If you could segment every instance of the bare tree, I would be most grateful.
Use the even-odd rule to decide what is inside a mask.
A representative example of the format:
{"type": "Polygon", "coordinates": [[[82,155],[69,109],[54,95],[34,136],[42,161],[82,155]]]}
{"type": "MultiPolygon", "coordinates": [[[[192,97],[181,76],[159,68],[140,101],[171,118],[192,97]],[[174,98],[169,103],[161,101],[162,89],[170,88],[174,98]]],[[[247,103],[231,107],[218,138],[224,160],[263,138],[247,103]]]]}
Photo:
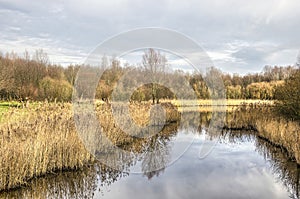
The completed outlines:
{"type": "Polygon", "coordinates": [[[296,66],[299,67],[300,67],[300,51],[299,51],[296,62],[296,66]]]}
{"type": "Polygon", "coordinates": [[[6,95],[6,98],[9,93],[13,92],[14,88],[14,77],[13,70],[11,64],[8,59],[4,58],[1,57],[0,62],[0,91],[2,96],[4,91],[6,95]]]}
{"type": "Polygon", "coordinates": [[[36,49],[35,55],[34,53],[33,59],[39,63],[39,64],[44,65],[48,65],[49,63],[49,58],[46,52],[45,53],[43,49],[38,49],[37,51],[36,49]]]}
{"type": "Polygon", "coordinates": [[[168,139],[167,139],[163,136],[155,135],[149,140],[148,147],[144,154],[144,156],[142,160],[142,170],[145,176],[147,176],[149,180],[155,176],[159,176],[160,173],[164,171],[165,168],[170,161],[170,149],[168,145],[168,139]]]}
{"type": "Polygon", "coordinates": [[[80,65],[79,67],[79,65],[72,66],[74,65],[70,65],[65,69],[64,70],[64,74],[68,82],[72,85],[74,85],[76,76],[79,70],[80,65]]]}
{"type": "Polygon", "coordinates": [[[167,60],[165,56],[159,53],[161,52],[155,50],[151,48],[144,52],[142,63],[146,72],[150,73],[152,80],[151,86],[152,88],[152,99],[154,105],[155,101],[157,102],[155,103],[159,103],[159,97],[158,92],[159,94],[159,88],[157,82],[156,84],[157,80],[158,75],[159,75],[165,72],[167,63],[167,60]]]}

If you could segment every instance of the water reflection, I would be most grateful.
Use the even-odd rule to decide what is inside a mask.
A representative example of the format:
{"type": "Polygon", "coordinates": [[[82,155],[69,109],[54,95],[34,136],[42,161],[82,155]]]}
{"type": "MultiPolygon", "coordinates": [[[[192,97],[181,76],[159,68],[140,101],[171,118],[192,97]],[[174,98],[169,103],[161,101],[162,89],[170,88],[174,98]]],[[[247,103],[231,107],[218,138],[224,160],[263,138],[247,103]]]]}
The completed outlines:
{"type": "Polygon", "coordinates": [[[71,172],[66,172],[55,174],[51,174],[40,178],[34,179],[29,182],[28,186],[8,192],[4,192],[0,194],[0,198],[92,198],[97,187],[98,180],[97,179],[97,172],[95,166],[91,166],[83,169],[79,171],[71,172]]]}
{"type": "Polygon", "coordinates": [[[296,199],[300,198],[299,196],[300,190],[299,180],[300,174],[300,168],[295,161],[293,161],[288,157],[287,153],[284,149],[275,146],[271,143],[263,139],[256,136],[254,131],[225,131],[221,133],[220,143],[224,143],[229,144],[229,143],[242,144],[245,142],[255,142],[255,149],[258,153],[264,157],[265,161],[269,163],[273,174],[275,175],[280,182],[284,184],[287,189],[289,193],[289,197],[296,199]]]}
{"type": "MultiPolygon", "coordinates": [[[[228,198],[237,196],[235,192],[240,191],[238,196],[245,198],[249,197],[256,198],[272,197],[266,188],[265,195],[247,195],[248,191],[261,193],[265,189],[255,190],[255,186],[248,184],[247,179],[257,180],[262,179],[270,184],[264,185],[278,187],[283,186],[287,191],[286,198],[299,198],[300,187],[299,186],[299,177],[300,169],[295,162],[290,161],[284,151],[257,137],[254,132],[236,131],[224,131],[220,132],[220,137],[215,134],[208,134],[211,140],[215,139],[219,139],[219,143],[216,150],[219,155],[215,159],[210,157],[199,162],[195,156],[198,145],[202,142],[200,138],[187,155],[181,158],[181,162],[177,165],[176,164],[170,169],[165,167],[170,161],[170,157],[172,154],[172,140],[176,137],[193,132],[199,136],[207,130],[212,113],[201,113],[201,126],[195,126],[192,119],[178,130],[178,123],[165,127],[163,132],[147,139],[140,139],[133,143],[122,147],[128,151],[139,152],[137,157],[136,153],[131,153],[131,157],[121,157],[122,158],[130,159],[130,164],[122,166],[121,170],[112,169],[98,162],[75,172],[65,172],[57,174],[53,174],[40,178],[34,179],[25,187],[13,191],[0,193],[0,198],[80,198],[107,197],[111,194],[112,199],[114,195],[109,192],[110,187],[117,186],[130,188],[124,185],[130,185],[138,180],[144,182],[139,186],[144,186],[146,190],[149,190],[158,195],[166,196],[166,190],[157,187],[164,186],[169,183],[170,179],[174,179],[174,175],[186,175],[187,178],[182,178],[177,182],[171,182],[182,187],[185,191],[185,197],[192,198],[198,198],[200,193],[206,198],[213,198],[216,196],[223,196],[228,198]],[[143,172],[143,176],[137,175],[133,175],[130,173],[135,166],[141,167],[143,172]],[[232,163],[227,162],[236,157],[237,162],[242,161],[237,169],[230,167],[232,163]],[[246,191],[235,189],[238,187],[250,186],[253,190],[246,191]],[[217,179],[207,178],[214,170],[217,174],[217,179]],[[235,187],[229,187],[231,178],[235,180],[231,182],[242,184],[235,187]],[[140,178],[145,178],[152,181],[156,180],[151,186],[140,178]],[[229,186],[225,189],[215,188],[220,182],[224,187],[229,186]],[[251,161],[246,164],[243,161],[247,159],[247,155],[252,157],[251,161]],[[156,154],[149,153],[150,150],[158,152],[156,154]],[[195,184],[201,184],[200,188],[195,187],[195,184]],[[222,177],[222,171],[228,172],[222,177]],[[277,180],[277,182],[270,181],[269,178],[277,180]],[[267,170],[260,171],[260,168],[267,168],[267,170]],[[237,179],[244,178],[245,182],[237,179]],[[199,175],[200,170],[204,175],[199,175]],[[250,168],[256,168],[255,172],[250,168]],[[151,168],[156,168],[153,172],[151,168]],[[270,175],[267,173],[270,169],[270,175]],[[247,169],[244,165],[248,165],[247,169]],[[204,187],[205,183],[208,187],[204,187]],[[186,171],[187,166],[189,170],[186,171]]],[[[111,161],[118,161],[120,157],[116,157],[106,153],[106,157],[111,161]]],[[[180,192],[171,186],[174,196],[180,198],[180,192]]],[[[145,190],[141,189],[136,192],[136,197],[143,196],[145,190]]]]}
{"type": "Polygon", "coordinates": [[[256,139],[256,143],[255,143],[257,151],[262,155],[264,156],[265,160],[269,162],[273,172],[278,178],[285,186],[288,190],[290,194],[290,198],[298,199],[299,198],[300,186],[299,187],[300,167],[294,161],[290,161],[284,150],[278,147],[275,147],[270,143],[264,140],[260,139],[256,139]]]}

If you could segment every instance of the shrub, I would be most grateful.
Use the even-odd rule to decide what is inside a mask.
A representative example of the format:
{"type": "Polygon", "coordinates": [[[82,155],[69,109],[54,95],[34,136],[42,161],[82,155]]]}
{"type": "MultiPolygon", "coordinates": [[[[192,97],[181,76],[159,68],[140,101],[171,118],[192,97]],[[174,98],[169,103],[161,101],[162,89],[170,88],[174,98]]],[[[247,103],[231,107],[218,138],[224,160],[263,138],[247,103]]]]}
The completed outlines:
{"type": "Polygon", "coordinates": [[[69,82],[68,82],[64,80],[59,80],[53,79],[49,77],[46,77],[42,79],[39,86],[40,93],[40,97],[44,98],[50,101],[55,101],[53,100],[62,101],[70,101],[72,97],[72,87],[69,82]]]}
{"type": "Polygon", "coordinates": [[[283,114],[292,119],[295,119],[300,120],[300,70],[298,69],[290,78],[286,80],[284,84],[278,87],[277,87],[275,95],[278,100],[277,104],[277,108],[280,114],[283,114]]]}

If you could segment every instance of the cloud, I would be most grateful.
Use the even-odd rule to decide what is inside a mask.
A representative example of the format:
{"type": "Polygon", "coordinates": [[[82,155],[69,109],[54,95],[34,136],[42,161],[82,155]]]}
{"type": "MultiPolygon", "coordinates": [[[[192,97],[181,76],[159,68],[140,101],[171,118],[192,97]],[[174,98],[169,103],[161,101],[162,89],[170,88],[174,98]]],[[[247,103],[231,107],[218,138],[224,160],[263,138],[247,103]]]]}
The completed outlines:
{"type": "MultiPolygon", "coordinates": [[[[24,51],[23,46],[18,42],[18,38],[26,38],[27,48],[31,45],[36,46],[35,38],[49,38],[56,43],[52,45],[46,42],[40,43],[38,47],[48,49],[63,57],[65,51],[58,51],[58,46],[65,48],[70,52],[74,48],[87,54],[101,42],[113,35],[133,28],[154,26],[159,27],[164,27],[176,30],[192,38],[207,50],[217,66],[227,71],[236,70],[243,73],[261,70],[266,63],[273,65],[280,64],[291,64],[295,62],[300,43],[298,39],[300,32],[300,2],[296,0],[284,1],[285,0],[247,1],[231,0],[225,1],[209,0],[199,1],[195,0],[187,1],[175,1],[171,0],[153,1],[123,0],[103,1],[89,0],[84,2],[77,0],[52,0],[35,1],[23,0],[2,0],[0,4],[0,26],[2,35],[0,42],[8,46],[1,46],[1,51],[14,48],[15,51],[24,51]]],[[[75,52],[73,56],[82,56],[75,52]]],[[[62,60],[54,60],[58,62],[62,60]]]]}

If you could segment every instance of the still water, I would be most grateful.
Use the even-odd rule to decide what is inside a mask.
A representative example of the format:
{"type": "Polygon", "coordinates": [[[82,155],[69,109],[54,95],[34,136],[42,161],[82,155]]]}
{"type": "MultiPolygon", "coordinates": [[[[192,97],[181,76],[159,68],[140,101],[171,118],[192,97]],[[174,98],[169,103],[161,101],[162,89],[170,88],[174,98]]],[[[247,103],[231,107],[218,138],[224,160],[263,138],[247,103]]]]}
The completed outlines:
{"type": "Polygon", "coordinates": [[[207,124],[195,129],[184,126],[179,128],[175,124],[175,128],[168,128],[168,135],[157,136],[155,140],[151,140],[151,144],[147,143],[144,147],[161,147],[161,152],[154,157],[147,157],[147,150],[137,156],[132,156],[131,164],[125,166],[119,171],[107,167],[100,163],[93,164],[81,170],[50,175],[33,180],[25,187],[13,191],[1,193],[0,198],[115,198],[129,199],[138,198],[166,198],[179,199],[186,198],[190,199],[241,198],[274,199],[299,198],[299,182],[300,170],[295,163],[287,158],[284,151],[257,137],[254,132],[232,131],[223,131],[218,135],[207,135],[207,124]],[[198,158],[202,146],[216,143],[211,151],[206,157],[198,158]],[[153,163],[158,170],[149,172],[148,168],[153,163]]]}

